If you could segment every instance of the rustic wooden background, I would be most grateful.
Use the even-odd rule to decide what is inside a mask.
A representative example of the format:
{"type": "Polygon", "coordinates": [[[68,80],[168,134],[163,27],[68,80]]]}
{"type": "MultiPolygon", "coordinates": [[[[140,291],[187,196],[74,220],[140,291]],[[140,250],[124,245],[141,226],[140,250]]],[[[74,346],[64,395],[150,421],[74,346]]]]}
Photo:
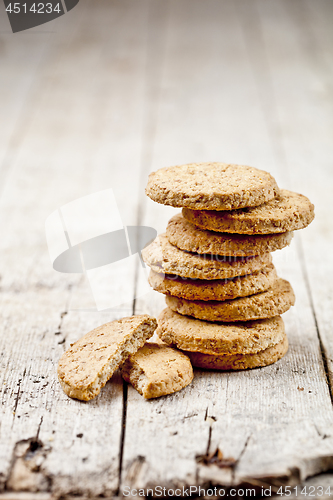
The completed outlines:
{"type": "MultiPolygon", "coordinates": [[[[332,262],[333,131],[332,92],[333,1],[329,0],[82,0],[70,13],[51,23],[13,36],[1,2],[0,35],[0,159],[1,221],[0,344],[1,366],[0,499],[47,499],[70,495],[117,496],[127,484],[133,487],[247,483],[273,485],[301,483],[309,477],[333,469],[333,416],[331,394],[333,371],[332,301],[333,297],[332,262]],[[70,201],[110,186],[114,191],[124,224],[150,225],[161,233],[174,209],[156,205],[143,195],[148,173],[166,165],[210,160],[249,164],[272,172],[280,186],[306,194],[316,205],[316,219],[311,226],[297,234],[290,248],[273,255],[280,274],[291,281],[297,296],[296,306],[284,316],[291,347],[286,357],[272,367],[240,373],[211,373],[197,370],[192,385],[177,394],[147,402],[116,375],[95,400],[85,404],[65,397],[55,376],[58,359],[70,343],[95,326],[119,317],[144,312],[158,314],[163,307],[163,297],[154,292],[110,311],[97,312],[84,275],[56,273],[50,266],[43,224],[50,213],[70,201]],[[235,464],[225,468],[203,464],[195,458],[218,449],[235,464]]],[[[331,474],[317,476],[314,484],[333,484],[331,474]]],[[[121,278],[132,282],[135,297],[135,272],[121,278]]]]}

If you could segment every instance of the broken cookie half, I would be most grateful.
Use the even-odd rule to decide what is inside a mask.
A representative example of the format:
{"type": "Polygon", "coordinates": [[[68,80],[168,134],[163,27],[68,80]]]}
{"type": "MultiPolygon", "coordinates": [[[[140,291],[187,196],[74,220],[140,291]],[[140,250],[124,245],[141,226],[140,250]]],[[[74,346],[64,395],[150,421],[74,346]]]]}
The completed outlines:
{"type": "Polygon", "coordinates": [[[121,372],[123,377],[127,382],[131,383],[138,392],[147,399],[154,398],[173,393],[180,390],[190,384],[193,379],[193,371],[191,363],[188,357],[179,351],[165,345],[154,343],[147,343],[134,354],[129,356],[121,368],[121,372]]]}
{"type": "Polygon", "coordinates": [[[87,401],[97,396],[106,383],[121,364],[131,355],[137,352],[153,334],[157,326],[156,319],[148,315],[140,315],[125,318],[102,325],[88,333],[75,343],[61,357],[58,367],[58,377],[63,390],[69,397],[87,401]]]}

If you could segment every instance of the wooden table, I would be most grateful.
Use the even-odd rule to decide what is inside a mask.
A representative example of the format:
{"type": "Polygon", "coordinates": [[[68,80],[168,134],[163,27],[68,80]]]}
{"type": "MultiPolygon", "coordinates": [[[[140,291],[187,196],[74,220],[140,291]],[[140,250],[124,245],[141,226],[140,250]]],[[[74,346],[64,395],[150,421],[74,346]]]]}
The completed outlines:
{"type": "MultiPolygon", "coordinates": [[[[333,375],[332,300],[333,296],[332,261],[333,228],[332,223],[332,2],[328,0],[121,0],[83,1],[64,17],[38,28],[12,35],[2,4],[0,27],[1,87],[0,153],[1,221],[1,360],[0,499],[46,499],[75,496],[114,497],[131,488],[219,485],[258,485],[273,486],[273,493],[281,484],[295,486],[311,476],[333,469],[333,417],[331,393],[333,375]],[[149,171],[168,165],[210,160],[249,164],[272,172],[280,186],[306,194],[316,205],[316,219],[310,227],[296,234],[291,247],[275,253],[274,260],[280,275],[292,283],[298,301],[284,317],[291,348],[284,359],[272,366],[247,372],[221,373],[196,370],[193,383],[180,393],[147,402],[116,374],[97,398],[87,404],[66,398],[56,378],[57,361],[69,344],[97,325],[124,316],[146,312],[157,315],[164,306],[163,297],[153,291],[122,306],[97,312],[85,275],[56,273],[51,266],[43,226],[49,214],[70,201],[106,188],[113,188],[124,225],[148,225],[162,232],[175,209],[158,205],[145,197],[144,190],[149,171]],[[201,458],[218,450],[233,463],[223,467],[201,458]]],[[[316,478],[314,485],[333,485],[330,473],[316,478]]],[[[120,280],[132,283],[135,298],[135,272],[129,271],[120,280]]]]}

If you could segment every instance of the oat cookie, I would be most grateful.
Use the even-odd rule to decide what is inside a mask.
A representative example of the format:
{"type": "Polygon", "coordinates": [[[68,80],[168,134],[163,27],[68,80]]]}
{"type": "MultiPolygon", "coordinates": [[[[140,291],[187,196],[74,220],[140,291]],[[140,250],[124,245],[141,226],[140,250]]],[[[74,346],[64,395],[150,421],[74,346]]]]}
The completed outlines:
{"type": "Polygon", "coordinates": [[[157,325],[156,319],[147,315],[139,315],[125,318],[102,325],[88,333],[75,343],[61,357],[58,367],[58,378],[65,393],[70,397],[86,401],[93,399],[110,378],[115,371],[125,360],[129,355],[133,354],[144,345],[145,341],[153,335],[157,325]]]}
{"type": "Polygon", "coordinates": [[[197,227],[185,219],[182,214],[178,214],[171,218],[168,224],[166,232],[167,237],[170,243],[176,246],[180,249],[201,254],[208,254],[242,256],[256,255],[281,249],[290,244],[294,233],[289,231],[281,233],[262,235],[251,235],[223,233],[201,229],[197,227]]]}
{"type": "Polygon", "coordinates": [[[183,216],[190,222],[204,229],[221,232],[245,234],[265,234],[278,233],[296,230],[304,228],[311,223],[314,218],[314,206],[307,197],[300,194],[285,190],[281,190],[281,195],[269,202],[254,208],[248,208],[226,212],[191,210],[184,208],[182,212],[183,216]]]}
{"type": "Polygon", "coordinates": [[[200,255],[183,251],[172,245],[168,241],[165,234],[161,234],[147,247],[142,252],[143,259],[153,271],[160,273],[173,274],[180,276],[189,278],[210,280],[215,279],[221,279],[245,275],[262,269],[268,266],[272,260],[271,255],[267,253],[256,256],[240,257],[226,257],[210,255],[200,255]]]}
{"type": "Polygon", "coordinates": [[[158,327],[156,331],[161,340],[170,345],[174,345],[182,350],[216,355],[223,354],[234,354],[238,353],[245,354],[258,352],[277,344],[282,340],[284,333],[284,324],[281,316],[262,320],[233,323],[228,323],[208,322],[184,316],[167,308],[163,310],[158,319],[158,327]]]}
{"type": "Polygon", "coordinates": [[[256,353],[248,354],[222,355],[217,356],[193,352],[184,351],[189,357],[193,366],[200,368],[218,370],[239,370],[248,369],[266,366],[274,363],[283,357],[288,352],[288,340],[286,335],[284,334],[282,340],[277,344],[256,353]]]}
{"type": "Polygon", "coordinates": [[[279,189],[274,178],[267,172],[249,166],[220,163],[209,162],[205,163],[195,163],[164,168],[150,174],[145,193],[156,202],[177,207],[185,207],[203,210],[230,210],[250,206],[257,206],[272,199],[279,193],[279,189]]]}
{"type": "Polygon", "coordinates": [[[282,314],[288,310],[295,302],[295,296],[290,283],[286,280],[278,278],[268,290],[254,295],[223,301],[202,301],[200,300],[192,301],[173,296],[166,296],[166,302],[167,306],[180,314],[192,316],[198,319],[209,321],[237,322],[269,318],[282,314]]]}
{"type": "Polygon", "coordinates": [[[205,280],[182,278],[175,275],[164,275],[151,270],[149,276],[148,280],[153,289],[166,295],[171,295],[190,300],[204,300],[202,301],[216,300],[221,301],[251,295],[265,291],[271,287],[277,277],[275,266],[271,264],[264,269],[255,273],[233,278],[218,280],[205,280]]]}
{"type": "Polygon", "coordinates": [[[193,370],[189,359],[186,355],[175,349],[156,343],[146,343],[142,348],[128,358],[122,366],[121,371],[123,377],[127,382],[131,383],[136,390],[147,399],[154,398],[173,393],[180,390],[190,384],[193,378],[193,370]]]}

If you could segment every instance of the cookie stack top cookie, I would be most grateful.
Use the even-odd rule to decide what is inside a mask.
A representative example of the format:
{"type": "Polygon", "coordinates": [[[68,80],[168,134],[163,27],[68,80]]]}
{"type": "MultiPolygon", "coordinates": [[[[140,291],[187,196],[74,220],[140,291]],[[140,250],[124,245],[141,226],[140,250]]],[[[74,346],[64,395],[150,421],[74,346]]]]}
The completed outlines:
{"type": "Polygon", "coordinates": [[[260,205],[273,199],[279,194],[279,189],[275,180],[269,173],[249,166],[221,163],[195,163],[164,168],[150,174],[145,193],[153,200],[159,203],[176,207],[184,207],[201,210],[230,210],[260,205]]]}

